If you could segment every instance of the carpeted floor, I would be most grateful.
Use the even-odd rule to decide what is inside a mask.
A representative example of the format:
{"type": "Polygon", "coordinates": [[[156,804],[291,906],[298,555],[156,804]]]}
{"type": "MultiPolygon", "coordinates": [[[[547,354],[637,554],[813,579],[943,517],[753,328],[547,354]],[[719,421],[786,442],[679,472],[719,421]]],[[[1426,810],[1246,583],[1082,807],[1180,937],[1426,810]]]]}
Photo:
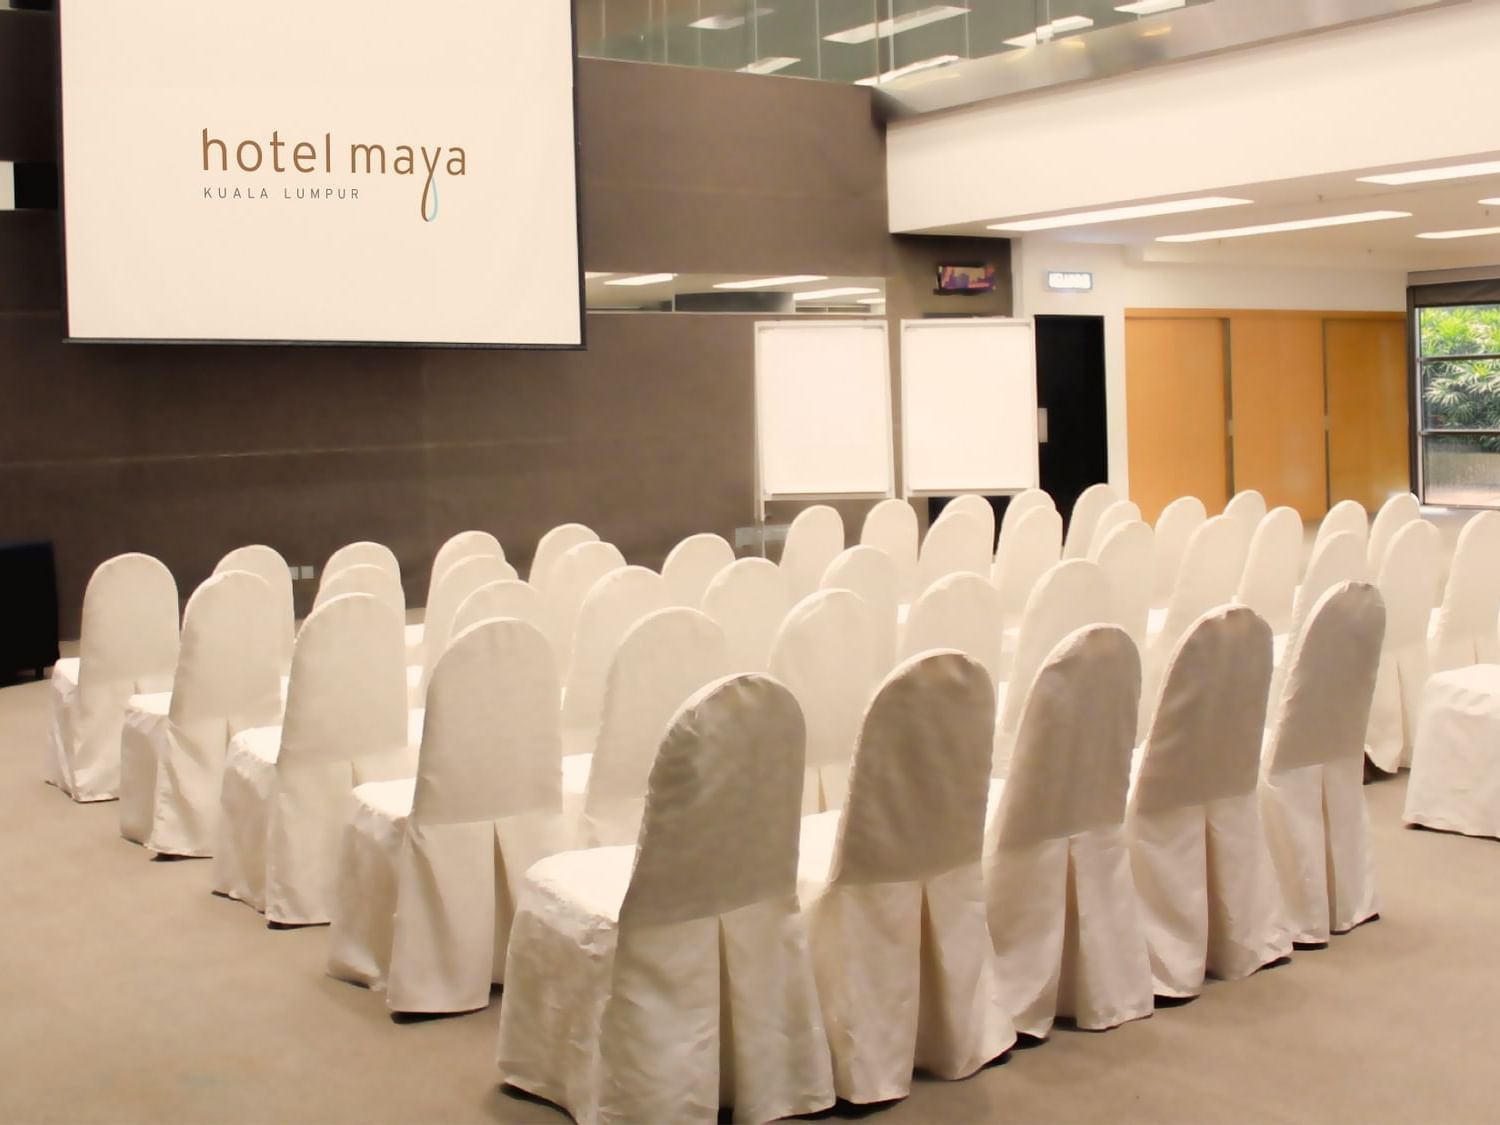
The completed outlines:
{"type": "MultiPolygon", "coordinates": [[[[498,995],[487,1012],[396,1024],[379,996],[324,976],[326,929],[272,931],[247,907],[209,895],[206,861],[153,862],[117,835],[117,805],[76,806],[40,781],[48,687],[42,683],[0,690],[0,955],[0,1122],[319,1122],[560,1122],[555,1109],[502,1092],[492,1066],[498,995]]],[[[1200,999],[1104,1034],[1066,1030],[963,1083],[919,1081],[910,1098],[874,1116],[882,1122],[1360,1122],[1492,1122],[1500,1119],[1492,1046],[1500,1035],[1500,843],[1405,830],[1398,823],[1405,782],[1391,780],[1368,788],[1382,888],[1383,919],[1245,982],[1211,985],[1200,999]]]]}

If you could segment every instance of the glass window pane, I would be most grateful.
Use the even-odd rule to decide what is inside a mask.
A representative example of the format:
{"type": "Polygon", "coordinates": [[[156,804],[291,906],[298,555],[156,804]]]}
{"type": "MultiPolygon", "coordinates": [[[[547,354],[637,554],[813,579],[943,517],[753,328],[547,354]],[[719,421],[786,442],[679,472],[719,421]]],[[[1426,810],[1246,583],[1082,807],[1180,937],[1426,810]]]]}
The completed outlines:
{"type": "Polygon", "coordinates": [[[1500,359],[1428,359],[1421,362],[1423,429],[1500,429],[1500,359]]]}
{"type": "Polygon", "coordinates": [[[1492,506],[1500,505],[1500,438],[1466,435],[1442,435],[1424,439],[1424,502],[1435,505],[1492,506]]]}
{"type": "Polygon", "coordinates": [[[1423,308],[1418,310],[1421,356],[1436,356],[1485,354],[1500,355],[1500,304],[1423,308]]]}

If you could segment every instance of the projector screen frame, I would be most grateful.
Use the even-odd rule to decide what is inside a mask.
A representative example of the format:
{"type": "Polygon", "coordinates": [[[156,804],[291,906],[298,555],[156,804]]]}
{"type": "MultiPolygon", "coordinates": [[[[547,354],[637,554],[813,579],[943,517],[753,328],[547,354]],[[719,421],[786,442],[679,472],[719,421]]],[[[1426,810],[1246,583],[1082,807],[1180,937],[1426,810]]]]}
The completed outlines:
{"type": "Polygon", "coordinates": [[[64,344],[93,345],[332,348],[402,349],[581,352],[587,350],[587,311],[583,254],[583,201],[581,171],[578,24],[576,5],[568,4],[570,46],[572,151],[575,230],[574,250],[578,319],[578,343],[504,343],[449,341],[320,340],[257,338],[222,338],[110,337],[74,336],[71,331],[68,279],[64,88],[63,41],[63,11],[73,0],[55,0],[53,13],[55,82],[56,158],[58,173],[58,216],[60,300],[64,344]]]}

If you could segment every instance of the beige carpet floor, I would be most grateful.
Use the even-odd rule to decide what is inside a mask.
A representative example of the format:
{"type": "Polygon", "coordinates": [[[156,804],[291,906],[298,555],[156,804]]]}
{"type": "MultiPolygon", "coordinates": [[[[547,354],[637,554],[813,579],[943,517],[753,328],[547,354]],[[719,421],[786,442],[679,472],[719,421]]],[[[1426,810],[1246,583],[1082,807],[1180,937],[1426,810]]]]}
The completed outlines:
{"type": "MultiPolygon", "coordinates": [[[[379,996],[324,976],[325,929],[272,931],[248,907],[209,895],[206,861],[154,862],[118,836],[116,805],[76,806],[40,781],[49,688],[39,683],[0,692],[0,1122],[155,1122],[340,1123],[561,1121],[556,1110],[503,1092],[491,1065],[499,996],[484,1013],[410,1023],[393,1022],[379,996]]],[[[1401,829],[1402,780],[1367,787],[1382,887],[1382,919],[1244,982],[1211,984],[1200,999],[1104,1034],[1065,1030],[962,1083],[919,1081],[908,1099],[873,1116],[882,1122],[1359,1122],[1500,1122],[1500,1084],[1494,1061],[1500,1034],[1500,843],[1401,829]]]]}

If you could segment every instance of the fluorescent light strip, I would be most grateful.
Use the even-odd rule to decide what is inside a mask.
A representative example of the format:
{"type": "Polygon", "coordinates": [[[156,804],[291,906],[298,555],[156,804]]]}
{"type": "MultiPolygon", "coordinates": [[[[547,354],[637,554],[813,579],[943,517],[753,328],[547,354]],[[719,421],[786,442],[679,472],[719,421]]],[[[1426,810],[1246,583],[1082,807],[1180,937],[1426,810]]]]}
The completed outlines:
{"type": "Polygon", "coordinates": [[[1011,221],[988,225],[991,230],[1022,232],[1037,231],[1207,210],[1249,204],[1254,201],[1230,197],[1198,197],[1186,199],[1071,213],[1043,218],[1011,221]]]}
{"type": "Polygon", "coordinates": [[[886,72],[858,80],[855,84],[869,86],[875,86],[926,70],[947,65],[959,60],[960,56],[952,54],[945,54],[907,64],[886,72]]]}
{"type": "MultiPolygon", "coordinates": [[[[739,16],[717,15],[703,18],[690,22],[687,26],[694,29],[715,31],[730,30],[744,26],[747,21],[747,16],[739,16]]],[[[771,14],[773,9],[756,7],[750,14],[750,18],[758,18],[771,14]]]]}
{"type": "Polygon", "coordinates": [[[1134,0],[1134,2],[1115,5],[1115,10],[1123,13],[1144,16],[1181,8],[1186,5],[1187,0],[1134,0]]]}
{"type": "Polygon", "coordinates": [[[623,278],[607,281],[605,285],[618,286],[642,286],[659,284],[672,281],[678,276],[674,273],[657,273],[623,278]]]}
{"type": "Polygon", "coordinates": [[[1494,227],[1419,233],[1417,237],[1422,239],[1439,240],[1467,238],[1500,235],[1500,226],[1494,227]]]}
{"type": "Polygon", "coordinates": [[[887,299],[883,296],[873,297],[860,298],[857,303],[868,305],[884,304],[887,299]]]}
{"type": "Polygon", "coordinates": [[[771,56],[756,60],[748,65],[738,68],[737,72],[762,75],[771,74],[796,64],[801,61],[800,57],[778,56],[771,56]]]}
{"type": "Polygon", "coordinates": [[[1479,204],[1485,206],[1500,206],[1500,197],[1482,199],[1478,201],[1479,204]]]}
{"type": "Polygon", "coordinates": [[[587,280],[595,280],[612,276],[611,272],[590,272],[586,271],[583,276],[587,280]]]}
{"type": "Polygon", "coordinates": [[[841,287],[823,290],[802,292],[793,295],[795,301],[802,301],[826,299],[847,296],[854,296],[879,293],[879,289],[867,287],[841,287]]]}
{"type": "Polygon", "coordinates": [[[933,5],[905,15],[858,26],[824,36],[825,41],[846,44],[860,44],[887,37],[944,20],[967,14],[967,8],[950,5],[933,5]]]}
{"type": "Polygon", "coordinates": [[[721,283],[716,283],[713,287],[717,289],[732,290],[759,289],[828,280],[827,275],[790,275],[785,276],[721,283]]]}
{"type": "Polygon", "coordinates": [[[1358,182],[1392,185],[1404,185],[1500,174],[1500,161],[1483,162],[1422,169],[1410,171],[1359,177],[1358,182]]]}
{"type": "Polygon", "coordinates": [[[1094,26],[1094,21],[1088,17],[1075,15],[1058,18],[1040,26],[1034,32],[1004,40],[1005,44],[1017,47],[1031,47],[1042,41],[1047,41],[1056,36],[1084,30],[1094,26]]]}
{"type": "Polygon", "coordinates": [[[1157,238],[1157,242],[1196,242],[1303,230],[1406,218],[1412,217],[1410,213],[1399,211],[1370,211],[1333,216],[1186,234],[1162,236],[1157,238]]]}

